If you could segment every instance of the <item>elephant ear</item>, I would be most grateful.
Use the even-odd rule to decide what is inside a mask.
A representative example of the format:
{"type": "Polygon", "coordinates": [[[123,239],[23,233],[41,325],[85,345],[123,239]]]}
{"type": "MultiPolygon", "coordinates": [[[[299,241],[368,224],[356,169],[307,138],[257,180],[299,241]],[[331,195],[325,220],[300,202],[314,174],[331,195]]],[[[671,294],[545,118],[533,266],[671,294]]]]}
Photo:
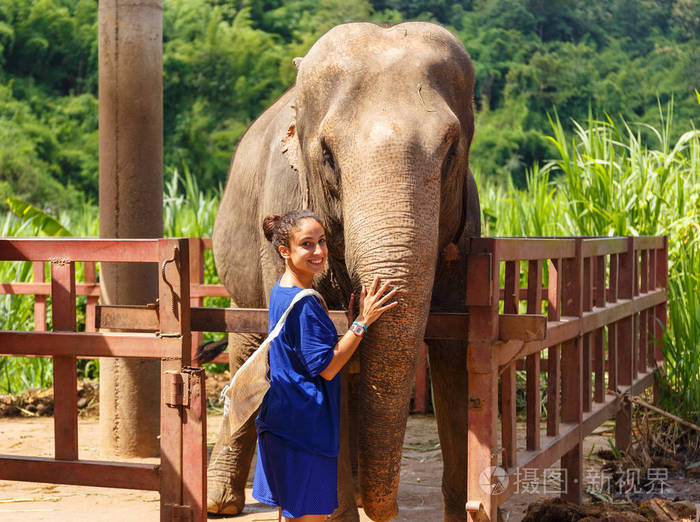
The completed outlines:
{"type": "Polygon", "coordinates": [[[285,156],[291,168],[298,174],[300,190],[302,195],[303,204],[303,208],[309,208],[309,188],[306,174],[303,163],[303,159],[301,155],[301,149],[296,128],[296,120],[292,120],[288,128],[286,133],[281,142],[282,148],[282,152],[285,156]]]}

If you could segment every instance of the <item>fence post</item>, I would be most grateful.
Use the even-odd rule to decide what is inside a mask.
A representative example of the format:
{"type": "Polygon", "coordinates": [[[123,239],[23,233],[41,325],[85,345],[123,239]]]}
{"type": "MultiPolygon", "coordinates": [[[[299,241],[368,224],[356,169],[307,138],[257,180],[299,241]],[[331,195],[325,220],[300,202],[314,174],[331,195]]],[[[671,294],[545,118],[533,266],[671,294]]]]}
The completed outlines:
{"type": "Polygon", "coordinates": [[[173,382],[166,378],[165,374],[180,374],[183,366],[190,363],[191,340],[190,331],[189,280],[189,253],[187,239],[160,239],[159,244],[160,257],[159,266],[159,316],[160,322],[159,341],[161,345],[175,343],[181,351],[181,359],[161,359],[161,376],[160,481],[161,522],[170,522],[183,504],[183,429],[184,415],[183,408],[167,405],[167,398],[171,392],[169,386],[173,382]]]}
{"type": "MultiPolygon", "coordinates": [[[[595,373],[595,381],[594,398],[595,402],[600,403],[604,402],[605,398],[605,382],[604,378],[605,368],[604,335],[604,329],[602,327],[595,330],[593,334],[593,342],[595,373]]],[[[593,278],[594,284],[593,306],[601,308],[605,306],[605,296],[606,292],[605,275],[605,256],[600,255],[595,257],[594,274],[593,278]]]]}
{"type": "MultiPolygon", "coordinates": [[[[590,332],[584,334],[582,339],[583,351],[582,382],[583,386],[583,412],[589,412],[592,410],[592,383],[591,379],[592,373],[592,342],[593,334],[590,332]]],[[[592,257],[583,257],[583,277],[582,281],[583,307],[580,316],[585,312],[592,312],[593,304],[593,282],[594,278],[593,273],[594,266],[592,257]]]]}
{"type": "MultiPolygon", "coordinates": [[[[562,422],[581,425],[583,418],[583,339],[580,332],[577,337],[562,344],[561,367],[562,405],[561,418],[562,422]]],[[[575,238],[575,257],[564,259],[563,268],[562,314],[566,316],[576,316],[580,322],[583,315],[583,279],[582,239],[575,238]]],[[[567,470],[564,480],[562,498],[580,505],[582,498],[583,463],[582,441],[579,437],[579,442],[561,458],[561,467],[567,470]]]]}
{"type": "MultiPolygon", "coordinates": [[[[560,408],[560,367],[561,361],[560,357],[561,345],[557,345],[548,347],[547,372],[547,436],[559,436],[560,408]]],[[[561,316],[561,306],[562,258],[549,260],[548,292],[548,321],[559,321],[561,316]]]]}
{"type": "MultiPolygon", "coordinates": [[[[648,334],[648,324],[649,310],[646,309],[639,312],[638,327],[639,334],[638,341],[637,366],[637,371],[645,374],[647,370],[648,348],[649,343],[648,334]]],[[[648,262],[649,254],[649,250],[643,249],[640,254],[641,259],[640,264],[640,282],[639,293],[647,293],[649,289],[649,267],[648,262]]]]}
{"type": "MultiPolygon", "coordinates": [[[[204,280],[204,251],[202,238],[188,238],[189,248],[189,277],[190,285],[201,285],[204,280]]],[[[202,343],[203,337],[203,333],[199,331],[191,332],[191,354],[194,355],[197,349],[202,343]]],[[[190,307],[199,307],[203,306],[203,297],[200,296],[190,297],[190,307]]],[[[198,361],[192,359],[191,364],[194,367],[200,367],[198,361]]]]}
{"type": "MultiPolygon", "coordinates": [[[[54,380],[54,421],[55,443],[55,458],[63,460],[78,460],[77,405],[77,369],[75,356],[54,356],[53,366],[54,380]]],[[[75,331],[76,313],[75,262],[51,262],[52,313],[53,331],[75,331]]]]}
{"type": "MultiPolygon", "coordinates": [[[[47,321],[46,322],[47,299],[47,295],[35,295],[34,308],[34,327],[35,331],[46,331],[47,321]]],[[[33,264],[33,279],[35,283],[45,282],[45,265],[43,261],[35,261],[33,264]]]]}
{"type": "MultiPolygon", "coordinates": [[[[540,411],[541,407],[540,400],[540,351],[526,357],[526,418],[527,425],[526,430],[526,447],[528,451],[540,450],[540,411]]],[[[542,260],[531,260],[528,264],[527,314],[540,314],[542,309],[542,260]]]]}
{"type": "MultiPolygon", "coordinates": [[[[508,470],[516,466],[517,445],[516,432],[516,372],[515,361],[512,361],[501,373],[501,424],[503,456],[503,467],[508,470]]],[[[520,277],[520,262],[517,260],[505,262],[504,313],[509,314],[517,314],[519,303],[520,277]]]]}
{"type": "Polygon", "coordinates": [[[485,517],[493,522],[497,520],[497,496],[502,490],[502,485],[495,480],[494,468],[497,464],[498,369],[493,350],[493,343],[498,337],[499,272],[498,254],[494,241],[483,239],[478,242],[485,247],[469,255],[467,261],[467,294],[466,299],[469,311],[468,354],[467,362],[468,376],[468,423],[467,446],[467,501],[468,521],[481,522],[485,517]]]}
{"type": "MultiPolygon", "coordinates": [[[[634,330],[635,320],[633,315],[620,320],[617,324],[618,334],[618,384],[624,386],[631,385],[634,377],[634,330]]],[[[627,251],[620,256],[619,277],[619,297],[623,299],[634,299],[635,262],[634,237],[627,237],[627,251]]],[[[621,450],[627,451],[631,442],[632,424],[631,402],[623,402],[616,414],[616,447],[621,450]]]]}
{"type": "MultiPolygon", "coordinates": [[[[95,323],[96,307],[100,296],[87,295],[86,302],[85,322],[86,332],[95,332],[95,323]]],[[[96,262],[84,262],[84,280],[86,284],[96,284],[96,262]]]]}
{"type": "MultiPolygon", "coordinates": [[[[608,325],[608,390],[617,391],[618,377],[618,321],[608,325]]],[[[609,292],[606,292],[607,300],[612,303],[616,302],[618,298],[619,280],[618,282],[619,264],[620,260],[618,254],[610,254],[609,281],[609,292]]]]}
{"type": "MultiPolygon", "coordinates": [[[[666,328],[667,322],[667,303],[663,302],[655,307],[653,312],[654,326],[654,341],[653,356],[657,366],[663,364],[664,358],[661,349],[663,338],[663,334],[666,328]]],[[[655,288],[663,288],[668,296],[668,237],[664,235],[662,248],[655,251],[655,288]]],[[[658,405],[659,397],[659,390],[655,378],[654,391],[654,400],[658,405]]]]}

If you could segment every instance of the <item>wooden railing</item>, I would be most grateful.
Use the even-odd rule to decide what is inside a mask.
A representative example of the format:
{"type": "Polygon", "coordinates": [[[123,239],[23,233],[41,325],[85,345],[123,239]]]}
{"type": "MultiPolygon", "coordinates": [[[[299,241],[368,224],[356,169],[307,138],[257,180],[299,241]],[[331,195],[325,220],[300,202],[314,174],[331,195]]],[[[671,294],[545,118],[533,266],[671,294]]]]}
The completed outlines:
{"type": "MultiPolygon", "coordinates": [[[[631,439],[631,405],[620,396],[640,393],[653,384],[653,369],[663,363],[658,343],[666,323],[667,241],[660,237],[626,237],[618,238],[472,238],[467,267],[467,313],[430,313],[425,338],[466,340],[468,344],[468,514],[473,519],[496,520],[497,507],[514,494],[517,475],[524,469],[542,470],[560,459],[564,473],[561,488],[564,498],[580,503],[582,496],[583,468],[582,439],[608,418],[615,416],[617,448],[627,449],[631,439]],[[525,445],[519,449],[515,407],[516,369],[525,369],[526,389],[525,445]],[[541,424],[540,383],[542,371],[547,374],[546,425],[541,424]]],[[[209,246],[206,239],[156,241],[159,251],[151,243],[84,240],[0,240],[0,260],[52,261],[52,283],[6,284],[3,289],[45,295],[50,287],[54,305],[54,330],[74,328],[75,295],[81,292],[95,298],[94,276],[82,286],[75,284],[73,261],[168,260],[177,244],[180,258],[177,294],[181,297],[176,350],[167,337],[158,336],[159,356],[179,354],[176,366],[189,362],[191,340],[200,331],[267,333],[267,310],[200,307],[203,296],[224,295],[218,286],[202,284],[203,250],[209,246]]],[[[55,393],[74,396],[75,356],[149,356],[155,341],[152,334],[90,334],[26,332],[0,332],[4,352],[55,356],[55,393]]],[[[162,331],[168,324],[173,297],[162,286],[157,306],[101,306],[89,313],[88,331],[102,328],[162,331]]],[[[56,411],[58,425],[72,435],[57,437],[57,459],[77,460],[74,430],[75,405],[56,411]]],[[[1,458],[0,479],[39,480],[22,477],[12,458],[1,458]]],[[[344,311],[330,312],[339,334],[348,329],[344,311]]],[[[150,488],[156,484],[152,469],[140,471],[150,488]]],[[[202,478],[204,464],[191,473],[202,478]]]]}
{"type": "MultiPolygon", "coordinates": [[[[35,324],[37,331],[0,331],[0,352],[16,356],[53,357],[54,418],[54,459],[0,455],[0,480],[10,480],[150,490],[160,491],[161,521],[183,520],[206,521],[206,416],[204,371],[188,367],[191,351],[187,240],[0,239],[0,260],[34,262],[35,283],[2,283],[3,291],[37,295],[35,324]],[[78,448],[76,357],[132,357],[161,359],[160,465],[80,460],[78,448]],[[97,290],[94,262],[138,262],[157,263],[160,268],[158,306],[146,307],[157,317],[152,333],[97,333],[95,326],[97,290]],[[87,295],[93,302],[87,316],[86,332],[76,333],[76,295],[87,295]],[[75,262],[86,262],[86,284],[75,283],[75,262]],[[52,301],[52,332],[46,332],[46,299],[50,294],[52,301]],[[51,263],[51,283],[44,282],[44,262],[51,263]]],[[[137,318],[131,329],[142,320],[137,318]]]]}
{"type": "Polygon", "coordinates": [[[478,511],[496,521],[496,508],[513,494],[522,469],[541,470],[561,459],[562,497],[579,504],[582,499],[583,471],[582,439],[608,418],[616,416],[616,447],[627,450],[631,439],[631,406],[619,394],[637,394],[653,384],[653,369],[663,363],[659,344],[666,321],[667,255],[666,237],[624,237],[620,238],[553,238],[531,239],[486,238],[472,239],[468,261],[469,348],[468,353],[468,511],[475,521],[478,511]],[[540,340],[513,339],[506,342],[499,333],[499,309],[505,314],[532,315],[547,314],[546,336],[540,340]],[[517,368],[524,368],[526,376],[526,420],[524,448],[518,447],[515,400],[517,368]],[[540,380],[543,370],[547,374],[546,426],[541,427],[540,380]],[[497,427],[500,421],[501,440],[499,444],[497,427]],[[498,286],[503,274],[504,288],[498,286]],[[490,486],[484,484],[484,478],[491,480],[490,486]]]}

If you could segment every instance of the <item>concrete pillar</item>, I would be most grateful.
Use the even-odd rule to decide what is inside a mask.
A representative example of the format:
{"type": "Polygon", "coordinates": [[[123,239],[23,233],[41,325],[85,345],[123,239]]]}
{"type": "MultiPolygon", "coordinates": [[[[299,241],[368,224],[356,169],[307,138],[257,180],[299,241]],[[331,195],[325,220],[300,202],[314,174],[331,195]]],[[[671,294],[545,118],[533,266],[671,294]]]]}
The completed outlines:
{"type": "MultiPolygon", "coordinates": [[[[157,238],[163,235],[163,118],[162,69],[162,0],[100,0],[98,11],[99,33],[98,61],[99,73],[99,182],[100,238],[157,238]]],[[[157,455],[159,447],[160,360],[102,358],[100,362],[100,415],[101,451],[107,455],[148,457],[157,455]]],[[[116,264],[102,263],[100,275],[103,304],[143,304],[155,301],[158,295],[158,269],[156,264],[116,264]]]]}

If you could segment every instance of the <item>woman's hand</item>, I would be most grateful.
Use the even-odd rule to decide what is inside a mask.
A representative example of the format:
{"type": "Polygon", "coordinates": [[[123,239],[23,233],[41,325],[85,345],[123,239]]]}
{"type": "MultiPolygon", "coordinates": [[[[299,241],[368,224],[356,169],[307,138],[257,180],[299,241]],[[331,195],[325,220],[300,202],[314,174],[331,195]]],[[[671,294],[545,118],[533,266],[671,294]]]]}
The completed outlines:
{"type": "MultiPolygon", "coordinates": [[[[388,281],[380,287],[381,282],[379,276],[376,276],[368,292],[363,285],[360,297],[360,313],[355,319],[368,327],[380,317],[384,312],[397,306],[399,302],[395,301],[385,304],[396,294],[396,288],[390,288],[390,281],[388,281]]],[[[354,303],[354,295],[351,299],[351,307],[354,303]]]]}

